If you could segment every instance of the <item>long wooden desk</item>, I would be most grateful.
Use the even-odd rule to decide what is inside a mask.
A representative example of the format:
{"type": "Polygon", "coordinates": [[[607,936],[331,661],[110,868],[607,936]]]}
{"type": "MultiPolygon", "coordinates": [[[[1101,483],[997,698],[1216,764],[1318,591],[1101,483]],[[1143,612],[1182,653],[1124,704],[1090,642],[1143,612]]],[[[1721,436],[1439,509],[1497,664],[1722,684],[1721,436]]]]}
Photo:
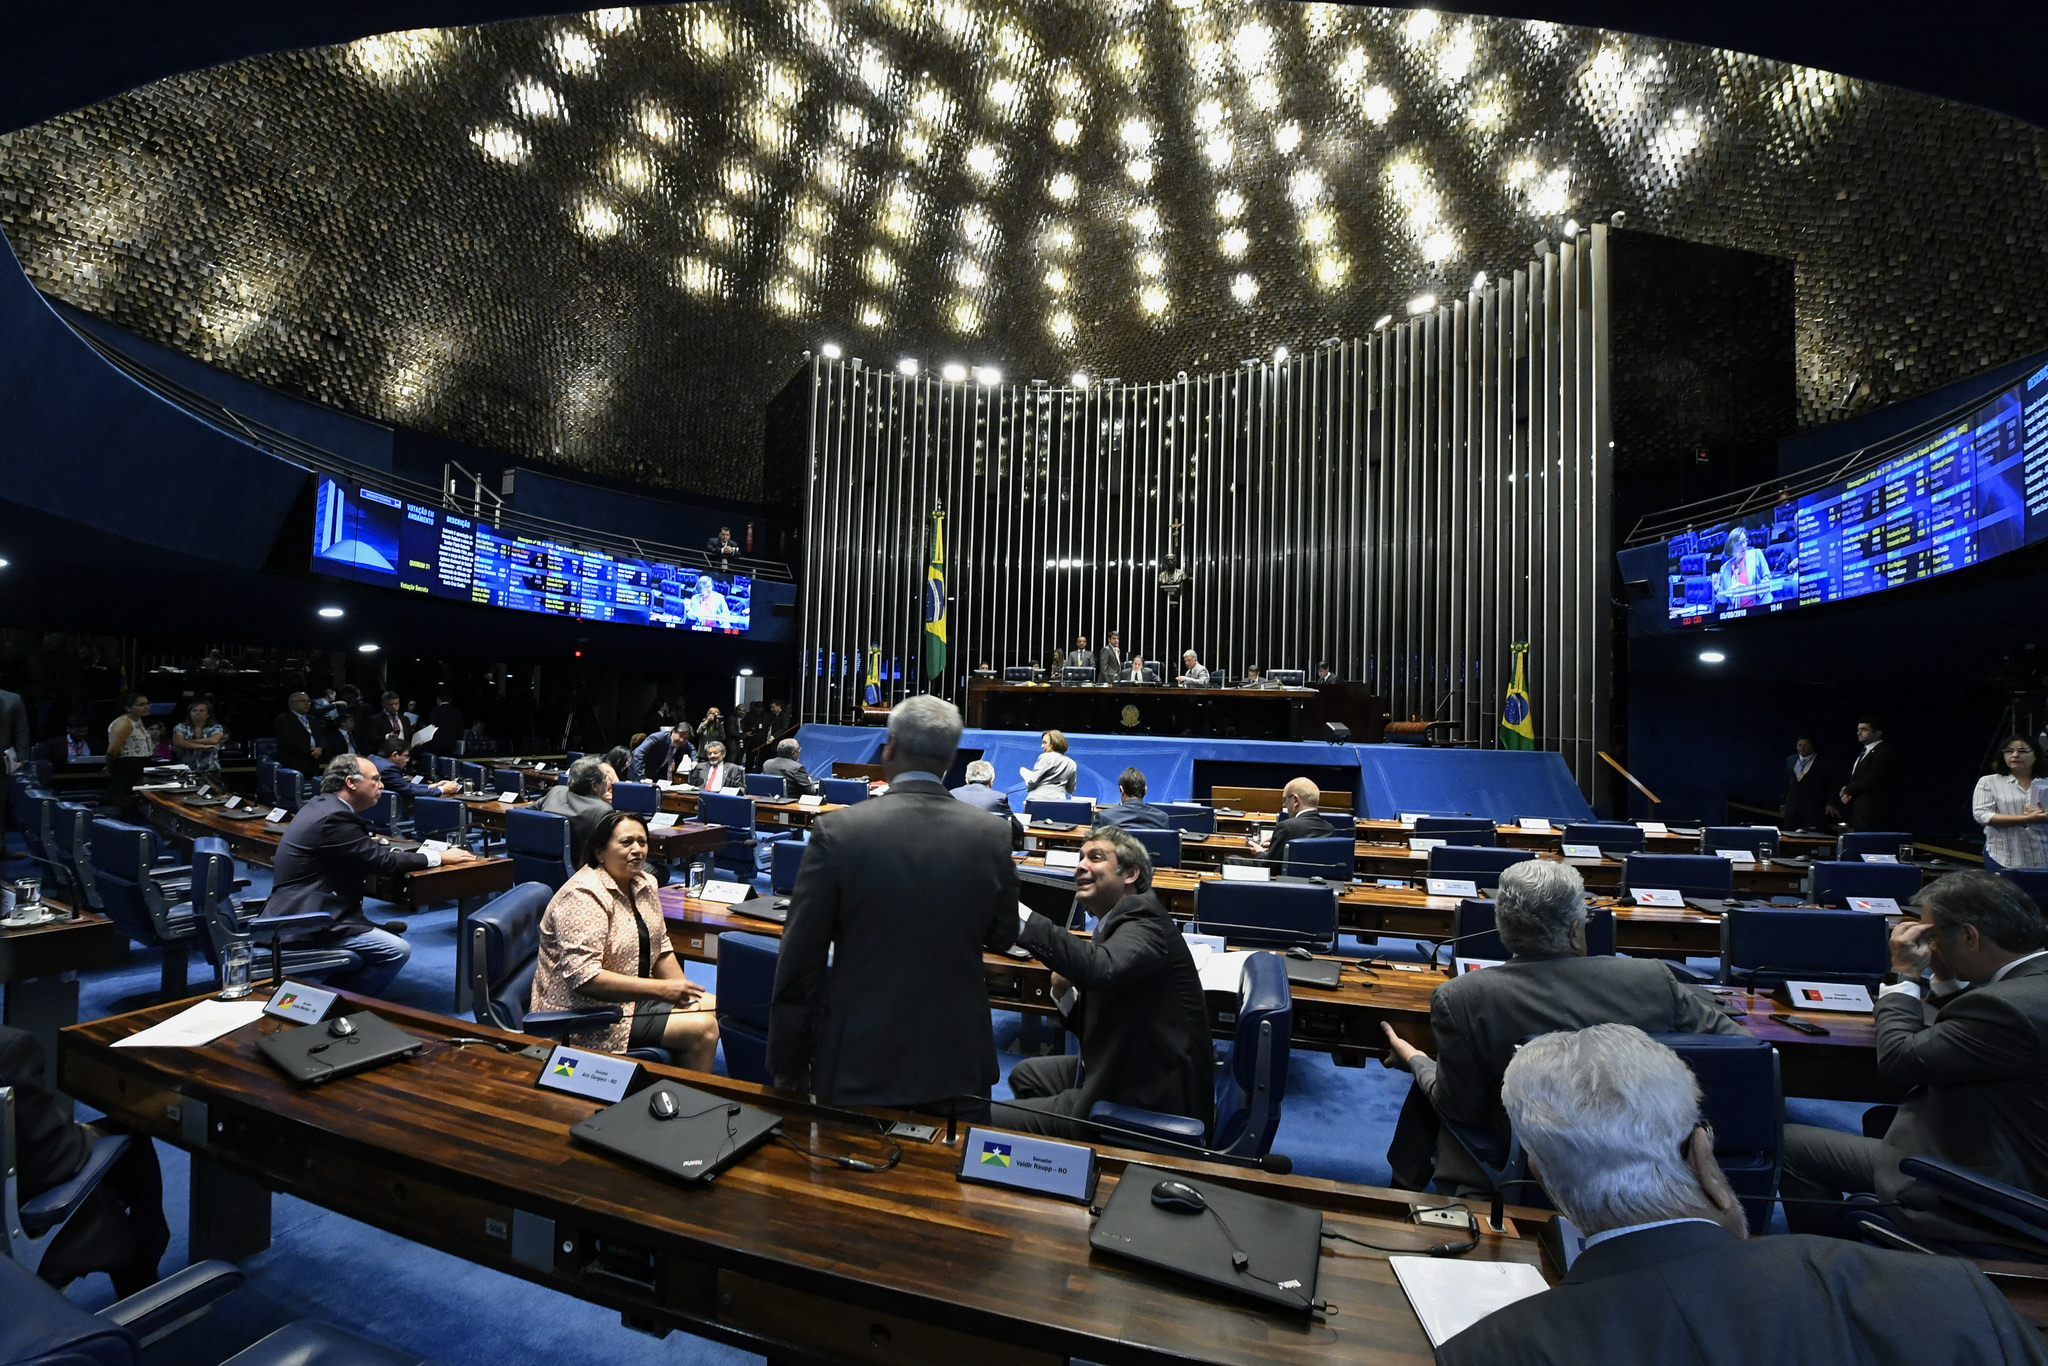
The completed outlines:
{"type": "MultiPolygon", "coordinates": [[[[650,856],[667,859],[685,858],[696,853],[712,851],[723,847],[730,839],[725,827],[692,821],[681,821],[671,826],[648,829],[650,856]]],[[[463,798],[473,827],[498,833],[504,830],[506,813],[516,807],[494,799],[486,800],[463,798]]]]}
{"type": "MultiPolygon", "coordinates": [[[[130,943],[109,918],[80,909],[70,919],[14,928],[0,924],[0,987],[4,987],[4,1008],[0,1008],[0,1023],[31,1033],[39,1042],[45,1061],[58,1057],[60,1030],[77,1022],[80,996],[78,972],[122,962],[130,943]]],[[[64,903],[44,899],[51,910],[65,911],[64,903]]],[[[71,1104],[69,1097],[60,1097],[60,1105],[68,1117],[71,1104]]]]}
{"type": "MultiPolygon", "coordinates": [[[[773,1144],[752,1153],[703,1189],[688,1189],[571,1141],[567,1131],[598,1105],[532,1086],[541,1064],[528,1056],[440,1044],[454,1034],[538,1041],[354,997],[428,1042],[419,1057],[312,1089],[296,1089],[255,1054],[255,1038],[280,1026],[265,1019],[200,1049],[113,1049],[114,1041],[176,1010],[165,1006],[67,1029],[62,1062],[65,1086],[122,1123],[192,1151],[191,1256],[242,1259],[269,1245],[269,1193],[280,1190],[456,1256],[618,1310],[628,1325],[660,1333],[677,1328],[766,1355],[771,1362],[854,1361],[906,1366],[1056,1366],[1070,1356],[1122,1366],[1159,1362],[1387,1366],[1430,1363],[1432,1352],[1382,1253],[1325,1246],[1317,1291],[1342,1312],[1309,1320],[1274,1312],[1088,1249],[1090,1217],[1084,1206],[957,1181],[958,1147],[908,1143],[896,1168],[876,1175],[839,1170],[773,1144]]],[[[1129,1160],[1159,1165],[1322,1211],[1326,1226],[1367,1241],[1422,1252],[1443,1234],[1404,1222],[1409,1209],[1441,1199],[1105,1149],[1098,1201],[1107,1199],[1129,1160]]],[[[826,1152],[880,1153],[874,1134],[793,1094],[657,1066],[653,1072],[781,1114],[795,1141],[826,1152]]],[[[1504,1236],[1484,1236],[1473,1258],[1542,1264],[1530,1214],[1517,1216],[1504,1236]]]]}
{"type": "Polygon", "coordinates": [[[1313,688],[1205,688],[1017,684],[971,679],[965,720],[969,727],[1032,731],[1054,728],[1104,735],[1134,734],[1300,740],[1304,710],[1320,700],[1313,688]]]}

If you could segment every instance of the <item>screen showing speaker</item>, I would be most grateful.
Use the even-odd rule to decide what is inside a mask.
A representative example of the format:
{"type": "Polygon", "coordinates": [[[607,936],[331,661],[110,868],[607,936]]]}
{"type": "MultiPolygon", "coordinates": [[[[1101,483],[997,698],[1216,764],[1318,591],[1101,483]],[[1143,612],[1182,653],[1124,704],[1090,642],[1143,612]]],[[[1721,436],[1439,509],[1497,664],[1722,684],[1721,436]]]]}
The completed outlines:
{"type": "Polygon", "coordinates": [[[743,634],[750,626],[752,579],[726,572],[582,550],[548,540],[504,535],[486,524],[444,509],[421,505],[376,490],[321,477],[317,484],[312,568],[319,572],[429,596],[580,619],[728,634],[743,634]]]}

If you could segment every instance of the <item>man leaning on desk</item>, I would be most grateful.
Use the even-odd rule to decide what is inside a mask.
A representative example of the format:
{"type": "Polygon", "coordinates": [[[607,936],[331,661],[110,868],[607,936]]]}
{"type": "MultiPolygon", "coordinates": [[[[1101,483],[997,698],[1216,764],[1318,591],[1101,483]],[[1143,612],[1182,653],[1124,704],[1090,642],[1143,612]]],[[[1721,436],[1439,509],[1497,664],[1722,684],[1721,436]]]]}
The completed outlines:
{"type": "Polygon", "coordinates": [[[435,782],[408,777],[404,771],[410,765],[409,741],[401,736],[389,735],[379,743],[377,755],[372,760],[384,790],[419,796],[453,796],[459,789],[459,784],[451,780],[435,782]]]}
{"type": "Polygon", "coordinates": [[[410,945],[396,933],[374,927],[363,912],[364,879],[371,874],[396,874],[473,860],[465,849],[403,851],[377,841],[360,815],[379,799],[384,788],[372,761],[356,756],[336,756],[323,770],[320,794],[304,803],[289,825],[275,856],[273,890],[263,910],[264,918],[315,913],[326,918],[327,925],[291,934],[292,943],[349,950],[363,959],[359,971],[331,976],[327,984],[372,996],[382,995],[410,958],[410,945]]]}
{"type": "Polygon", "coordinates": [[[999,1076],[982,954],[1011,948],[1017,933],[1018,884],[1007,827],[954,797],[942,784],[963,729],[957,708],[925,694],[892,707],[881,762],[889,790],[881,796],[822,815],[814,822],[778,954],[767,1046],[769,1073],[780,1088],[810,1092],[829,1103],[888,1106],[985,1121],[990,1088],[999,1076]],[[821,1009],[812,1011],[823,981],[821,1009]]]}
{"type": "Polygon", "coordinates": [[[1282,791],[1280,818],[1270,835],[1254,835],[1250,842],[1254,852],[1260,854],[1262,863],[1276,870],[1284,869],[1287,845],[1294,839],[1326,837],[1335,833],[1335,829],[1320,811],[1320,788],[1306,777],[1297,777],[1286,784],[1282,791]]]}

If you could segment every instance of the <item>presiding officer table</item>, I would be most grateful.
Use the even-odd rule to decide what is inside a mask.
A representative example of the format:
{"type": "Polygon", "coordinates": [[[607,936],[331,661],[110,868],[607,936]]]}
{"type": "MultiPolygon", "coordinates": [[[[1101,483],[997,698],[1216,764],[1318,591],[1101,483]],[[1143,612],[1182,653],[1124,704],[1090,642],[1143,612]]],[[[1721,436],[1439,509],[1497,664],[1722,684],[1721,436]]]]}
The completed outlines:
{"type": "Polygon", "coordinates": [[[1313,688],[1186,688],[1170,686],[1011,684],[971,680],[965,723],[971,728],[1037,731],[1056,729],[1101,735],[1142,734],[1281,740],[1300,740],[1305,708],[1319,700],[1313,688]]]}
{"type": "MultiPolygon", "coordinates": [[[[266,1018],[199,1049],[114,1049],[114,1042],[179,1010],[162,1006],[65,1030],[62,1081],[85,1104],[193,1154],[191,1256],[242,1259],[269,1246],[269,1192],[281,1191],[488,1267],[618,1310],[628,1324],[660,1333],[675,1327],[785,1361],[1055,1366],[1071,1356],[1118,1366],[1170,1361],[1396,1366],[1433,1360],[1429,1344],[1382,1254],[1326,1244],[1319,1262],[1318,1293],[1341,1311],[1324,1319],[1283,1314],[1089,1249],[1090,1212],[1079,1204],[958,1181],[959,1147],[905,1142],[901,1164],[880,1174],[844,1171],[771,1143],[692,1190],[570,1140],[568,1131],[599,1104],[534,1087],[541,1063],[526,1055],[443,1043],[453,1035],[487,1035],[521,1047],[543,1041],[352,997],[427,1043],[418,1057],[310,1089],[297,1088],[256,1054],[255,1040],[281,1026],[266,1018]]],[[[1145,1162],[1321,1211],[1327,1228],[1420,1255],[1444,1233],[1405,1222],[1410,1208],[1442,1199],[1103,1148],[1102,1202],[1129,1160],[1145,1162]]],[[[822,1152],[880,1155],[873,1130],[792,1094],[658,1065],[651,1072],[778,1113],[795,1141],[822,1152]]],[[[1518,1213],[1503,1236],[1483,1236],[1472,1258],[1542,1264],[1531,1215],[1518,1213]]]]}

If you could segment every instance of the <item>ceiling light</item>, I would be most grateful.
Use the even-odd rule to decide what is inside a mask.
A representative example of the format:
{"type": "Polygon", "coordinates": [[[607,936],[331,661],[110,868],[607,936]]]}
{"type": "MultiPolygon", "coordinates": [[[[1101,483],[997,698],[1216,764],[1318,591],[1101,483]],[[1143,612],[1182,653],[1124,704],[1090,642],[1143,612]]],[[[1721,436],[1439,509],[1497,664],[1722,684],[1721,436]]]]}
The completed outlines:
{"type": "Polygon", "coordinates": [[[1290,354],[1289,348],[1284,345],[1274,347],[1273,356],[1274,363],[1279,364],[1287,361],[1290,354]]]}
{"type": "Polygon", "coordinates": [[[1241,273],[1233,280],[1231,288],[1233,295],[1240,303],[1248,303],[1257,296],[1258,286],[1256,279],[1250,273],[1241,273]]]}
{"type": "Polygon", "coordinates": [[[1579,233],[1580,229],[1579,225],[1575,219],[1567,219],[1562,229],[1563,236],[1569,239],[1575,238],[1579,233]]]}
{"type": "Polygon", "coordinates": [[[1219,236],[1219,248],[1228,256],[1234,259],[1242,256],[1248,247],[1249,237],[1243,228],[1231,228],[1219,236]]]}
{"type": "Polygon", "coordinates": [[[1393,320],[1393,315],[1389,313],[1378,318],[1373,325],[1373,330],[1377,331],[1385,329],[1393,320]]]}
{"type": "Polygon", "coordinates": [[[344,609],[338,606],[328,606],[318,609],[318,614],[321,618],[334,619],[342,618],[345,614],[344,609]]]}
{"type": "Polygon", "coordinates": [[[1382,85],[1375,85],[1367,90],[1361,98],[1362,110],[1368,120],[1375,124],[1384,124],[1397,107],[1397,102],[1391,91],[1382,85]]]}
{"type": "Polygon", "coordinates": [[[1215,205],[1217,216],[1227,221],[1235,220],[1243,213],[1245,205],[1242,194],[1234,190],[1224,190],[1218,194],[1215,205]]]}
{"type": "Polygon", "coordinates": [[[1302,135],[1299,123],[1290,121],[1281,125],[1274,134],[1274,145],[1281,154],[1291,154],[1299,147],[1302,135]]]}
{"type": "Polygon", "coordinates": [[[1719,664],[1725,662],[1726,658],[1725,654],[1719,651],[1709,650],[1698,653],[1698,658],[1701,662],[1709,664],[1719,664]]]}
{"type": "Polygon", "coordinates": [[[915,358],[905,357],[898,360],[897,369],[900,374],[909,377],[917,376],[919,369],[919,363],[915,358]]]}
{"type": "Polygon", "coordinates": [[[1141,290],[1139,297],[1141,306],[1146,314],[1155,316],[1164,313],[1168,307],[1170,300],[1165,290],[1156,285],[1148,285],[1141,290]]]}
{"type": "Polygon", "coordinates": [[[1428,312],[1436,306],[1436,296],[1432,293],[1425,293],[1410,300],[1408,304],[1408,312],[1412,315],[1418,315],[1428,312]]]}
{"type": "Polygon", "coordinates": [[[380,647],[376,644],[372,643],[364,643],[357,646],[359,653],[370,654],[378,652],[380,647]]]}
{"type": "Polygon", "coordinates": [[[975,367],[973,374],[977,383],[985,387],[994,387],[1002,383],[1002,373],[998,368],[991,366],[975,367]]]}
{"type": "Polygon", "coordinates": [[[1062,203],[1071,202],[1078,194],[1078,183],[1074,175],[1067,172],[1061,172],[1054,175],[1048,184],[1048,192],[1053,199],[1062,203]]]}
{"type": "Polygon", "coordinates": [[[1079,140],[1082,130],[1080,123],[1070,116],[1062,116],[1054,120],[1050,131],[1055,142],[1063,146],[1071,146],[1079,140]]]}
{"type": "Polygon", "coordinates": [[[822,357],[828,360],[839,360],[842,354],[842,348],[835,342],[825,342],[820,345],[819,352],[822,357]]]}
{"type": "Polygon", "coordinates": [[[941,377],[944,381],[956,383],[963,382],[967,377],[968,371],[964,364],[956,362],[950,362],[942,366],[941,377]]]}
{"type": "Polygon", "coordinates": [[[1154,163],[1146,158],[1135,158],[1126,164],[1126,172],[1133,181],[1141,185],[1148,184],[1154,174],[1154,163]]]}
{"type": "Polygon", "coordinates": [[[4,558],[0,558],[0,570],[9,566],[9,561],[4,558]]]}
{"type": "Polygon", "coordinates": [[[1088,389],[1090,381],[1089,377],[1085,372],[1077,371],[1070,376],[1070,386],[1076,389],[1083,390],[1088,389]]]}
{"type": "Polygon", "coordinates": [[[1471,286],[1471,291],[1476,293],[1485,287],[1487,280],[1486,271],[1482,270],[1475,274],[1471,286]]]}
{"type": "Polygon", "coordinates": [[[752,677],[754,672],[751,668],[741,668],[738,672],[738,676],[743,677],[752,677]]]}

